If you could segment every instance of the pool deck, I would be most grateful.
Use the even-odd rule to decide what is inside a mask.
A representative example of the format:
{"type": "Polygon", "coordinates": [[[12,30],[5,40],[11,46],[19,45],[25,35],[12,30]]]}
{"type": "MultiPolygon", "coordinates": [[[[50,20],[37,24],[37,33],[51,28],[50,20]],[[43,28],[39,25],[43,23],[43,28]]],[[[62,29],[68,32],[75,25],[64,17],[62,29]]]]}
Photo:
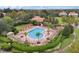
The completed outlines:
{"type": "Polygon", "coordinates": [[[61,28],[59,27],[56,29],[48,29],[48,27],[42,26],[34,26],[32,24],[26,25],[19,31],[20,32],[13,36],[17,39],[16,40],[22,43],[27,43],[27,41],[30,45],[37,46],[44,45],[48,43],[51,39],[52,38],[54,38],[59,32],[61,28]],[[25,36],[25,33],[30,31],[36,28],[39,28],[37,27],[45,29],[44,30],[44,36],[41,40],[40,37],[38,41],[38,39],[34,39],[28,36],[27,33],[25,36]],[[39,41],[40,44],[38,44],[39,41]]]}

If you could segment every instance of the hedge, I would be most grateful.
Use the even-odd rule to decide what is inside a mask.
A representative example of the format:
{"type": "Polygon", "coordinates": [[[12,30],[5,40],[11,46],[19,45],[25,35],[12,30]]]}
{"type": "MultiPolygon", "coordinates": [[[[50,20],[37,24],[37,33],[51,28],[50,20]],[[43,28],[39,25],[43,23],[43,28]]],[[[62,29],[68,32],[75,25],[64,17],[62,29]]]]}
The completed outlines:
{"type": "Polygon", "coordinates": [[[46,45],[38,46],[27,46],[26,44],[16,43],[17,42],[12,43],[13,48],[20,51],[27,52],[42,52],[48,49],[53,48],[59,44],[60,43],[61,35],[56,36],[53,40],[52,38],[51,42],[46,45]]]}

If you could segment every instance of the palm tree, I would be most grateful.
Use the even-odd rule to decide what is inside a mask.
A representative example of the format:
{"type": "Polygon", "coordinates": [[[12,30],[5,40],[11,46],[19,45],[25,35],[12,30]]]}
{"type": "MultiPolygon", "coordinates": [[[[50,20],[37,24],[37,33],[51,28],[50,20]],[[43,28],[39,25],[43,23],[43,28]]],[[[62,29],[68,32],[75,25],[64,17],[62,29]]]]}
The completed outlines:
{"type": "Polygon", "coordinates": [[[51,23],[49,23],[47,24],[48,30],[48,35],[51,27],[52,28],[53,27],[51,23]]]}
{"type": "Polygon", "coordinates": [[[37,44],[40,44],[39,40],[39,36],[42,34],[39,32],[37,32],[36,35],[38,37],[38,41],[37,44]]]}
{"type": "Polygon", "coordinates": [[[38,38],[39,41],[39,36],[42,34],[39,32],[37,32],[36,35],[38,38]]]}

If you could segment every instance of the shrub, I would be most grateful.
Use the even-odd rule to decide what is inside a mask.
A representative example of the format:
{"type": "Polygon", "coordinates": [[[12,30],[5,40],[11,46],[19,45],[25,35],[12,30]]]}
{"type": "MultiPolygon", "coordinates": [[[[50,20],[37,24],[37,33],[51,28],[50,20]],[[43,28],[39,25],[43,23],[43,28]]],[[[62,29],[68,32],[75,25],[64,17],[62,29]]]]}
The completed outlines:
{"type": "Polygon", "coordinates": [[[43,25],[48,26],[48,28],[52,28],[53,26],[53,24],[48,22],[43,22],[43,25]]]}
{"type": "Polygon", "coordinates": [[[14,34],[18,33],[18,30],[14,27],[12,27],[12,32],[14,32],[14,34]]]}
{"type": "Polygon", "coordinates": [[[11,25],[7,24],[4,20],[0,19],[0,34],[3,34],[4,32],[8,32],[12,30],[11,27],[11,25]]]}
{"type": "Polygon", "coordinates": [[[38,25],[38,22],[34,20],[30,22],[34,25],[38,25]]]}
{"type": "Polygon", "coordinates": [[[11,45],[8,43],[4,43],[1,45],[1,49],[8,51],[12,50],[11,49],[11,45]]]}
{"type": "Polygon", "coordinates": [[[6,38],[8,37],[0,36],[0,42],[5,42],[6,43],[10,42],[10,39],[6,38]]]}

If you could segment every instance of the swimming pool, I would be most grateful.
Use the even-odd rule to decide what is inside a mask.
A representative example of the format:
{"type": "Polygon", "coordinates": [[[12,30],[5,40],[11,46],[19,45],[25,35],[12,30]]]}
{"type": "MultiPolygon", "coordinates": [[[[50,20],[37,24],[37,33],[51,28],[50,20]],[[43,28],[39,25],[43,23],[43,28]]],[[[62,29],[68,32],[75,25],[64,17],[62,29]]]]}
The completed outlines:
{"type": "Polygon", "coordinates": [[[29,31],[27,35],[31,38],[35,40],[36,39],[38,39],[37,33],[41,33],[39,35],[39,39],[43,38],[44,34],[43,31],[44,33],[44,29],[40,27],[37,27],[33,28],[29,31]]]}

